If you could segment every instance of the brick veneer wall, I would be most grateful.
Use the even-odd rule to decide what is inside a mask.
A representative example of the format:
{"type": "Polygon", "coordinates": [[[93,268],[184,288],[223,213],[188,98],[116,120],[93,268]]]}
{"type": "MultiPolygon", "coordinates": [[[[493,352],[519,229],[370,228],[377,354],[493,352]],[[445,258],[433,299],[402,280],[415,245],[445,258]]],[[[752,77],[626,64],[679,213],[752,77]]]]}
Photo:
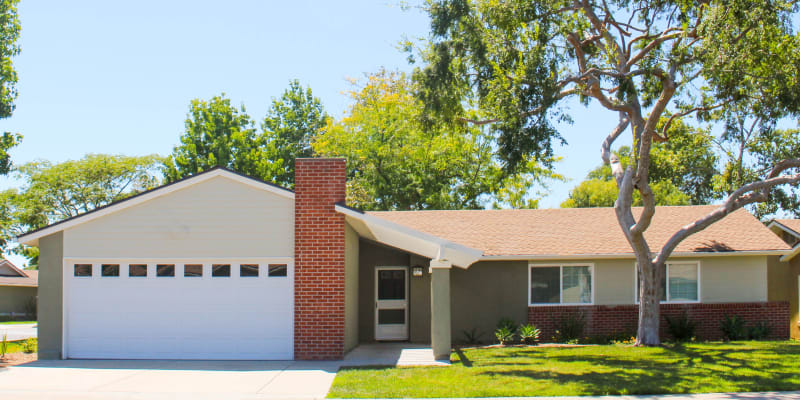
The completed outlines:
{"type": "MultiPolygon", "coordinates": [[[[703,340],[719,340],[724,338],[719,326],[725,315],[736,315],[744,319],[749,325],[755,322],[766,321],[771,328],[770,339],[784,340],[789,338],[790,330],[789,324],[790,318],[789,304],[785,301],[771,302],[729,303],[661,304],[661,338],[667,338],[665,316],[679,316],[686,312],[689,317],[697,323],[696,332],[697,338],[703,340]]],[[[589,306],[529,306],[528,321],[542,330],[541,341],[550,342],[563,319],[582,313],[585,321],[584,336],[607,336],[625,333],[635,334],[638,320],[638,305],[622,305],[616,306],[593,305],[589,306]]]]}
{"type": "Polygon", "coordinates": [[[345,201],[346,172],[344,159],[297,159],[295,166],[295,284],[294,347],[295,360],[319,360],[342,359],[344,350],[345,300],[345,217],[334,209],[335,203],[345,201]]]}

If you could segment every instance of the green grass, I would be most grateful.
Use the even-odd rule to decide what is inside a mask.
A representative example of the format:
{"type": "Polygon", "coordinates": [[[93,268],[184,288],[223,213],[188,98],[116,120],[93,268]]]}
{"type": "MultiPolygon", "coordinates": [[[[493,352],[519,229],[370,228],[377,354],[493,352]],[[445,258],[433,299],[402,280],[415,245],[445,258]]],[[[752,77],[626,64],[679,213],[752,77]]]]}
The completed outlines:
{"type": "Polygon", "coordinates": [[[0,322],[0,325],[4,325],[23,324],[34,324],[38,322],[36,321],[7,321],[3,322],[0,322]]]}
{"type": "Polygon", "coordinates": [[[565,348],[524,347],[467,349],[453,353],[451,367],[365,368],[341,369],[337,375],[327,397],[332,398],[397,398],[542,396],[645,394],[798,390],[800,385],[800,342],[733,342],[729,343],[700,343],[651,348],[614,345],[565,348]]]}

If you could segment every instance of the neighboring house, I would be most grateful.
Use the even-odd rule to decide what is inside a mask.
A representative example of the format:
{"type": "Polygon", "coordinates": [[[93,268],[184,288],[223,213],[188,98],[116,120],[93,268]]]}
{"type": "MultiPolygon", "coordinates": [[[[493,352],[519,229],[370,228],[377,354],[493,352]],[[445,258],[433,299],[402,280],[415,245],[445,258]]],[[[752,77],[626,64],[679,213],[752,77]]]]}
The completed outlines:
{"type": "Polygon", "coordinates": [[[32,270],[23,270],[18,268],[6,259],[0,258],[0,318],[30,318],[34,316],[31,313],[35,311],[38,285],[38,271],[32,270]]]}
{"type": "Polygon", "coordinates": [[[800,219],[776,219],[769,223],[768,227],[785,241],[789,245],[793,247],[792,251],[780,259],[781,262],[777,264],[780,269],[781,273],[775,275],[775,281],[771,283],[770,289],[771,291],[770,295],[776,298],[785,298],[789,300],[791,316],[790,319],[791,337],[795,339],[800,339],[800,242],[800,219]]]}
{"type": "MultiPolygon", "coordinates": [[[[449,356],[451,342],[462,339],[463,332],[476,328],[489,341],[497,321],[504,317],[539,325],[548,341],[561,320],[580,312],[586,320],[586,336],[634,332],[637,315],[634,255],[619,229],[612,209],[362,212],[345,206],[346,169],[344,159],[297,159],[294,192],[219,167],[18,237],[20,243],[39,246],[42,295],[39,300],[39,349],[41,358],[283,359],[338,359],[358,344],[391,339],[430,343],[437,357],[449,356]]],[[[670,261],[665,286],[664,314],[687,313],[697,321],[700,338],[719,338],[719,323],[725,314],[738,314],[749,322],[768,321],[774,338],[789,337],[789,301],[772,295],[776,272],[783,267],[778,258],[790,252],[790,247],[743,209],[680,244],[670,261]]],[[[714,209],[710,206],[660,207],[647,235],[653,248],[658,248],[675,230],[714,209]]]]}

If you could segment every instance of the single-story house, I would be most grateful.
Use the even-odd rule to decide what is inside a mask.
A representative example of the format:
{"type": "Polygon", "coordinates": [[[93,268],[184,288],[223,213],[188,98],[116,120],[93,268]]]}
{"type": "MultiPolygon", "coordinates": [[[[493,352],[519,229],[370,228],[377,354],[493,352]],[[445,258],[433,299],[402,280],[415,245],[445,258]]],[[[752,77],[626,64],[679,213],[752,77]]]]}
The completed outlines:
{"type": "MultiPolygon", "coordinates": [[[[18,242],[40,247],[39,354],[41,358],[255,359],[338,359],[359,344],[380,341],[430,342],[437,357],[449,356],[451,344],[473,329],[489,341],[498,319],[505,318],[538,324],[547,340],[563,319],[580,312],[584,317],[586,335],[602,335],[634,330],[637,316],[635,260],[617,224],[613,209],[500,210],[364,212],[345,206],[346,169],[344,159],[297,159],[294,192],[218,167],[18,237],[18,242]]],[[[680,244],[666,268],[663,314],[687,313],[699,322],[698,336],[719,338],[719,323],[725,314],[737,314],[751,322],[768,321],[774,338],[789,338],[789,300],[771,286],[789,278],[780,258],[792,249],[748,212],[742,210],[680,244]]],[[[653,247],[661,246],[671,232],[711,210],[712,206],[660,207],[647,235],[653,247]]]]}
{"type": "Polygon", "coordinates": [[[784,298],[788,300],[791,314],[790,321],[791,337],[795,339],[800,339],[800,256],[800,219],[776,219],[768,224],[768,228],[784,240],[793,249],[790,253],[780,258],[781,263],[776,263],[776,272],[774,275],[774,281],[770,282],[773,297],[778,298],[784,298]]]}
{"type": "Polygon", "coordinates": [[[31,313],[35,308],[38,285],[38,271],[34,270],[22,270],[4,258],[0,258],[0,318],[6,319],[27,318],[32,317],[31,313]]]}

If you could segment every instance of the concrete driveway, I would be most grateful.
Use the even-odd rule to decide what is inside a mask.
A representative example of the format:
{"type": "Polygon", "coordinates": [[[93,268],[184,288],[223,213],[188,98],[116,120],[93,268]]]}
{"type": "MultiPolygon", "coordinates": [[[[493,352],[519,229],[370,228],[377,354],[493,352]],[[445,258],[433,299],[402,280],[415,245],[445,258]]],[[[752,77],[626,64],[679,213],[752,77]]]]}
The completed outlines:
{"type": "Polygon", "coordinates": [[[0,369],[0,398],[27,400],[52,399],[62,400],[69,399],[168,399],[172,400],[195,399],[320,399],[325,397],[339,367],[339,362],[320,362],[220,361],[79,360],[60,360],[56,361],[41,361],[0,369]]]}
{"type": "Polygon", "coordinates": [[[0,324],[0,341],[4,335],[7,335],[7,340],[12,341],[22,340],[33,337],[37,337],[38,330],[37,328],[37,324],[33,323],[34,324],[0,324]]]}

